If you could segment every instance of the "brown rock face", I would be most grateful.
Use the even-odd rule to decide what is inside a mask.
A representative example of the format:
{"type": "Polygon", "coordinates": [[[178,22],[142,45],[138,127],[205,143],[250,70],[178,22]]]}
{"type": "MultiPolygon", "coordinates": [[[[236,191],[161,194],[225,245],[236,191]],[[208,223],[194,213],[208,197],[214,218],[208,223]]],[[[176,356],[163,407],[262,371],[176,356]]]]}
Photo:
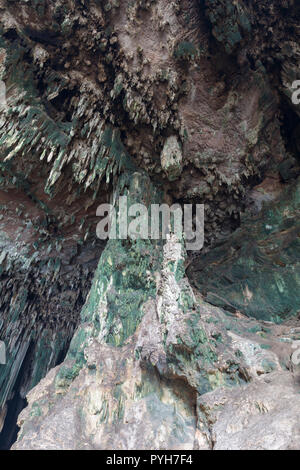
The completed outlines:
{"type": "Polygon", "coordinates": [[[295,84],[300,78],[299,4],[294,0],[52,0],[0,0],[0,340],[6,344],[7,364],[0,369],[0,448],[12,445],[15,429],[6,423],[14,422],[30,389],[29,406],[18,421],[22,428],[16,448],[225,448],[295,448],[300,443],[295,421],[285,425],[290,416],[280,398],[282,390],[292,399],[298,392],[297,383],[292,383],[291,347],[298,339],[299,293],[299,152],[300,106],[295,99],[295,84]],[[101,203],[115,203],[119,195],[125,195],[134,203],[205,204],[205,248],[199,253],[186,253],[180,242],[172,238],[161,244],[148,240],[102,242],[96,238],[97,208],[101,203]],[[230,415],[231,403],[238,395],[251,401],[236,418],[230,415]],[[269,400],[256,414],[255,395],[261,404],[264,389],[269,400]],[[276,392],[273,404],[270,391],[274,383],[276,392]],[[215,414],[215,403],[222,402],[222,409],[215,414]],[[263,438],[263,429],[271,429],[269,437],[263,438]],[[294,435],[291,445],[283,435],[294,435]],[[264,322],[286,323],[279,327],[264,322]]]}

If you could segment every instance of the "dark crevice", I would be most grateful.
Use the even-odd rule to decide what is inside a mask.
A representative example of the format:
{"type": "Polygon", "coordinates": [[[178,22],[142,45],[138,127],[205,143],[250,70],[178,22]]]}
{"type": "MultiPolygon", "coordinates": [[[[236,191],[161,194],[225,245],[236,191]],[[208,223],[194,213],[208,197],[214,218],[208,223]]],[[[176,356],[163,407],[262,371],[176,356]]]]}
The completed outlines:
{"type": "Polygon", "coordinates": [[[299,136],[300,122],[300,118],[292,108],[289,103],[284,100],[282,103],[281,110],[282,115],[281,120],[281,134],[285,143],[287,151],[295,157],[300,159],[300,141],[299,136]]]}
{"type": "Polygon", "coordinates": [[[10,41],[14,41],[19,39],[19,37],[17,31],[15,29],[11,29],[9,30],[5,33],[3,35],[4,38],[10,41]]]}
{"type": "Polygon", "coordinates": [[[35,30],[29,27],[25,27],[25,33],[27,34],[30,39],[40,43],[46,45],[58,46],[62,44],[62,40],[57,32],[49,30],[45,30],[41,31],[35,30]]]}
{"type": "Polygon", "coordinates": [[[34,354],[34,345],[31,343],[23,362],[18,375],[12,394],[12,398],[6,403],[7,408],[7,412],[3,428],[0,434],[0,450],[9,450],[16,440],[19,430],[17,423],[18,416],[25,407],[27,403],[26,399],[22,396],[21,391],[24,380],[24,375],[26,375],[26,372],[30,366],[33,354],[34,354]]]}
{"type": "Polygon", "coordinates": [[[14,443],[16,442],[18,433],[20,429],[17,423],[18,416],[21,411],[27,406],[27,401],[21,397],[19,392],[16,391],[14,398],[7,403],[7,413],[3,429],[0,435],[0,450],[9,450],[14,443]]]}
{"type": "MultiPolygon", "coordinates": [[[[35,357],[35,344],[32,342],[28,350],[19,372],[12,394],[12,398],[6,402],[7,410],[6,417],[2,431],[0,434],[0,450],[9,450],[16,441],[20,429],[17,423],[18,417],[21,412],[28,404],[26,398],[24,398],[23,390],[24,378],[29,375],[32,368],[35,357]]],[[[65,360],[69,345],[66,346],[59,354],[56,363],[54,367],[59,365],[65,360]]]]}

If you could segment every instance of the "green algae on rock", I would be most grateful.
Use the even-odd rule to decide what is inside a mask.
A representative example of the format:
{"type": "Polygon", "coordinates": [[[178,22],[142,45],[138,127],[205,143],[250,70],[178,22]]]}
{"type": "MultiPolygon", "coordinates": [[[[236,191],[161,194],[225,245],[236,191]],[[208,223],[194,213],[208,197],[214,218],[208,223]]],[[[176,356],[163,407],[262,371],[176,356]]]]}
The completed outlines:
{"type": "Polygon", "coordinates": [[[28,406],[18,420],[21,428],[16,448],[157,449],[267,448],[299,446],[297,426],[297,368],[290,357],[298,337],[299,285],[299,144],[299,107],[291,101],[292,81],[299,79],[299,6],[295,0],[106,0],[0,0],[0,80],[6,97],[0,107],[0,340],[4,340],[8,351],[6,366],[0,366],[0,429],[10,421],[12,408],[20,411],[13,397],[28,395],[28,406]],[[185,253],[184,244],[171,234],[167,240],[109,240],[106,245],[96,239],[97,205],[110,202],[116,207],[120,195],[126,195],[129,203],[205,204],[206,245],[203,254],[185,253]],[[295,403],[288,412],[284,410],[288,399],[295,403]]]}
{"type": "Polygon", "coordinates": [[[232,311],[237,310],[249,316],[269,321],[280,322],[299,315],[300,307],[299,287],[300,280],[300,183],[299,177],[297,182],[283,192],[277,200],[266,204],[258,215],[245,219],[241,226],[226,243],[212,250],[191,268],[193,272],[192,276],[196,285],[205,296],[206,300],[213,304],[232,311]]]}

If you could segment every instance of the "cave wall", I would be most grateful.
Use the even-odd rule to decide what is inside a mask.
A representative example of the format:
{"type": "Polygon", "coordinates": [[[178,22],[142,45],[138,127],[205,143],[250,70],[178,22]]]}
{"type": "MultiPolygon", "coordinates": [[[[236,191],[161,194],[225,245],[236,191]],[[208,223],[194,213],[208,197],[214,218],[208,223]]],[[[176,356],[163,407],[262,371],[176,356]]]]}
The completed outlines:
{"type": "MultiPolygon", "coordinates": [[[[262,331],[260,321],[297,322],[299,274],[299,107],[291,101],[293,81],[299,78],[299,7],[295,1],[167,0],[85,0],[49,1],[0,0],[0,79],[5,92],[0,104],[0,313],[0,338],[7,346],[8,365],[0,367],[0,426],[4,424],[7,402],[19,394],[22,398],[54,367],[66,359],[32,395],[21,434],[19,446],[35,446],[31,436],[39,425],[40,446],[51,445],[66,402],[70,420],[77,426],[77,414],[86,415],[89,423],[82,431],[87,448],[146,446],[139,438],[142,423],[123,416],[139,402],[152,436],[149,446],[214,446],[211,426],[206,424],[201,397],[223,386],[246,385],[260,375],[289,373],[288,357],[291,349],[279,354],[277,341],[270,340],[276,358],[264,357],[263,373],[250,372],[249,346],[242,360],[236,353],[233,338],[225,332],[234,328],[235,320],[226,320],[228,313],[247,322],[246,316],[255,318],[249,327],[237,327],[244,344],[258,340],[248,336],[247,328],[262,331]],[[123,193],[136,202],[205,203],[205,247],[202,253],[186,253],[177,239],[164,244],[111,242],[106,245],[96,239],[97,205],[114,200],[123,193]],[[97,404],[76,404],[76,387],[90,380],[100,392],[88,392],[97,404]],[[156,437],[150,409],[166,414],[166,425],[156,437]],[[140,337],[147,322],[157,337],[155,345],[140,337]],[[205,313],[221,323],[220,331],[211,331],[205,313]],[[110,356],[116,376],[106,383],[100,373],[108,374],[110,356]],[[53,436],[43,436],[46,420],[53,419],[53,436]],[[88,352],[93,342],[97,358],[89,362],[88,352]],[[129,441],[123,436],[137,428],[136,440],[129,441]],[[122,386],[115,386],[124,364],[122,386]],[[171,411],[177,403],[181,411],[173,416],[171,411]],[[171,273],[164,259],[171,255],[171,273]],[[224,341],[230,357],[218,345],[224,341]],[[197,293],[195,298],[184,270],[197,293]],[[48,404],[53,402],[57,408],[52,413],[48,404]],[[122,422],[124,426],[118,435],[116,429],[122,422]]],[[[68,441],[63,427],[59,447],[80,447],[76,434],[68,441]]],[[[298,338],[291,330],[274,329],[270,334],[298,338]]]]}

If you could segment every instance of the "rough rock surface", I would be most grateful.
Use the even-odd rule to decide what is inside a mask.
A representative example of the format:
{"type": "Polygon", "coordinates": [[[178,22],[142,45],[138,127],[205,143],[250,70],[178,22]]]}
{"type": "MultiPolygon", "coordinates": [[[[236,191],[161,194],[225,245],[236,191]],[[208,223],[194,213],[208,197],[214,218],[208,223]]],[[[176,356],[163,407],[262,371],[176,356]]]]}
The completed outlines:
{"type": "Polygon", "coordinates": [[[288,372],[273,372],[272,374],[258,378],[249,385],[230,390],[222,388],[201,397],[199,406],[207,419],[215,450],[238,450],[242,449],[255,450],[298,450],[300,439],[299,410],[300,401],[299,392],[299,385],[288,372]]]}
{"type": "Polygon", "coordinates": [[[105,341],[102,332],[90,334],[92,325],[82,326],[77,335],[85,338],[84,358],[79,369],[72,354],[74,344],[63,366],[53,370],[27,397],[29,405],[20,415],[19,424],[22,429],[15,449],[190,449],[207,450],[215,448],[226,449],[253,449],[298,448],[300,443],[299,414],[299,382],[286,370],[292,350],[290,344],[281,345],[280,338],[272,339],[276,332],[261,328],[262,336],[255,337],[260,328],[255,321],[246,319],[237,321],[227,318],[223,312],[195,299],[187,280],[180,273],[182,246],[173,235],[166,243],[155,299],[149,300],[143,306],[144,316],[134,335],[130,336],[121,347],[116,347],[105,341]]]}
{"type": "Polygon", "coordinates": [[[6,344],[7,364],[0,367],[0,447],[11,446],[16,430],[11,426],[27,395],[28,405],[18,419],[21,428],[15,448],[111,448],[126,449],[299,448],[299,373],[291,358],[294,342],[299,340],[299,198],[300,106],[292,102],[293,82],[300,79],[299,3],[295,0],[0,0],[0,340],[6,344]],[[135,240],[111,240],[105,245],[96,238],[96,207],[103,202],[117,204],[119,194],[136,203],[205,203],[205,249],[200,253],[186,253],[183,243],[171,234],[167,241],[135,240]]]}
{"type": "Polygon", "coordinates": [[[205,299],[212,303],[232,311],[239,310],[250,316],[260,319],[271,320],[277,322],[299,316],[300,310],[299,282],[300,278],[300,177],[296,182],[288,187],[274,202],[265,204],[259,214],[243,220],[241,226],[232,236],[228,242],[212,250],[201,258],[198,263],[190,268],[190,275],[195,280],[195,284],[202,292],[206,294],[205,299]]]}

